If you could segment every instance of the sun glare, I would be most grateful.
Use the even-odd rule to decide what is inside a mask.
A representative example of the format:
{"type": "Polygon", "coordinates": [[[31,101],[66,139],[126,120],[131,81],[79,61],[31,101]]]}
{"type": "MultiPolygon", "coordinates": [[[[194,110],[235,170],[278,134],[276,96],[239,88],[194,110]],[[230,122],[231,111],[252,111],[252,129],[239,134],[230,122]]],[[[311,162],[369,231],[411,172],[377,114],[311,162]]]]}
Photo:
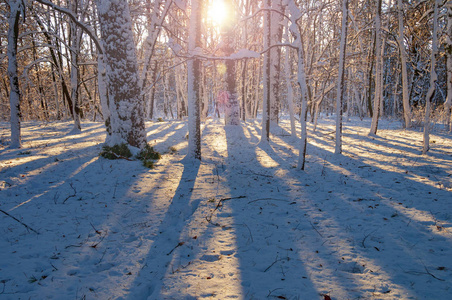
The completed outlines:
{"type": "Polygon", "coordinates": [[[221,0],[212,0],[208,7],[208,17],[212,22],[213,23],[219,26],[223,24],[226,20],[227,14],[228,14],[228,10],[226,4],[221,0]]]}

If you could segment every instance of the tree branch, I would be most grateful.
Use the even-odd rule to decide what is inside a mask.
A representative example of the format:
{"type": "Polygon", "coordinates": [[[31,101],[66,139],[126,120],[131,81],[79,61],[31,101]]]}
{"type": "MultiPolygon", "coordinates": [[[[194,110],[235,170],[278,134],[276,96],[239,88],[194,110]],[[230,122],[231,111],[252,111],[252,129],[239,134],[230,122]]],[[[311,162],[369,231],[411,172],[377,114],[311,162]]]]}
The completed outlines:
{"type": "Polygon", "coordinates": [[[40,234],[40,233],[29,226],[13,216],[3,210],[0,209],[0,213],[1,212],[13,219],[21,224],[25,227],[28,229],[26,230],[30,230],[34,232],[38,235],[40,234]]]}
{"type": "Polygon", "coordinates": [[[99,54],[103,54],[104,50],[98,38],[88,25],[85,24],[79,21],[78,21],[77,17],[73,12],[68,9],[56,5],[50,1],[46,0],[34,0],[37,2],[50,7],[57,11],[58,11],[66,15],[78,26],[92,39],[96,46],[99,53],[99,54]]]}

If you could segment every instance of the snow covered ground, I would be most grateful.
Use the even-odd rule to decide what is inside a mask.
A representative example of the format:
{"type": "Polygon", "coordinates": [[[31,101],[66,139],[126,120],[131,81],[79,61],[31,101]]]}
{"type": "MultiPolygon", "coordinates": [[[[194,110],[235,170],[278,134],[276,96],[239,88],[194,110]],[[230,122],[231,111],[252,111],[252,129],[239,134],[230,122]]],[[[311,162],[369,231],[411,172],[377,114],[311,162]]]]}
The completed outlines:
{"type": "Polygon", "coordinates": [[[199,163],[183,160],[187,148],[186,125],[182,122],[147,123],[148,141],[164,155],[152,170],[143,167],[139,161],[109,160],[98,157],[105,134],[101,123],[83,123],[83,133],[73,136],[65,135],[73,126],[68,123],[23,123],[23,149],[11,150],[5,147],[9,132],[8,123],[0,124],[0,299],[329,299],[451,299],[452,295],[452,142],[450,134],[438,130],[431,136],[432,148],[428,155],[421,156],[422,134],[417,130],[400,130],[400,124],[381,120],[378,137],[367,137],[371,120],[347,122],[344,127],[344,155],[334,155],[334,119],[321,121],[315,133],[310,129],[306,171],[296,169],[298,140],[290,136],[288,122],[273,130],[270,145],[259,145],[260,127],[256,120],[237,127],[224,127],[220,121],[210,120],[203,126],[203,161],[199,163]]]}

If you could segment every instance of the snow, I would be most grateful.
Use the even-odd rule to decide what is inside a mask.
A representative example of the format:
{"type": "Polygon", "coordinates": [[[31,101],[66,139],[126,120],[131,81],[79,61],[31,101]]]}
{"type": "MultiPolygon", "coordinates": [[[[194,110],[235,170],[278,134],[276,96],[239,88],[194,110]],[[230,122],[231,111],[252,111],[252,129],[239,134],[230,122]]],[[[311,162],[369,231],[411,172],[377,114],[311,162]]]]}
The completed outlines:
{"type": "Polygon", "coordinates": [[[235,53],[232,54],[228,57],[231,59],[236,59],[253,58],[260,58],[260,54],[254,51],[246,49],[241,49],[235,53]]]}
{"type": "Polygon", "coordinates": [[[203,127],[203,160],[198,163],[183,159],[187,152],[187,123],[177,121],[146,124],[148,142],[164,155],[152,170],[143,167],[139,161],[109,160],[98,157],[105,135],[104,124],[83,122],[83,132],[75,136],[66,135],[72,124],[23,122],[23,149],[8,149],[9,124],[0,124],[0,299],[323,299],[326,294],[333,299],[447,299],[452,293],[452,207],[452,141],[449,134],[436,130],[431,133],[431,149],[428,155],[422,155],[422,133],[417,130],[402,130],[400,123],[380,120],[378,137],[367,137],[370,119],[345,121],[343,135],[343,155],[334,155],[334,118],[323,118],[314,134],[310,125],[305,172],[296,168],[299,138],[291,137],[289,120],[283,119],[280,127],[272,128],[271,141],[267,144],[258,144],[261,130],[257,119],[238,126],[223,126],[221,120],[207,120],[203,127]]]}

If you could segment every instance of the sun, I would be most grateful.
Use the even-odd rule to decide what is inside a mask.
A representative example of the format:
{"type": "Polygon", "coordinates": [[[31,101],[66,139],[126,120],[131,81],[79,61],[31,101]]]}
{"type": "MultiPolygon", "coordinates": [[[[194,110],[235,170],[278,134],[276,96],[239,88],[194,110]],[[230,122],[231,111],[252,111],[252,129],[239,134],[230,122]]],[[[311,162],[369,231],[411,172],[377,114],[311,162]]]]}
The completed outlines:
{"type": "Polygon", "coordinates": [[[211,1],[208,7],[207,14],[210,21],[218,26],[220,26],[226,21],[228,13],[228,8],[224,1],[222,0],[211,0],[211,1]]]}

